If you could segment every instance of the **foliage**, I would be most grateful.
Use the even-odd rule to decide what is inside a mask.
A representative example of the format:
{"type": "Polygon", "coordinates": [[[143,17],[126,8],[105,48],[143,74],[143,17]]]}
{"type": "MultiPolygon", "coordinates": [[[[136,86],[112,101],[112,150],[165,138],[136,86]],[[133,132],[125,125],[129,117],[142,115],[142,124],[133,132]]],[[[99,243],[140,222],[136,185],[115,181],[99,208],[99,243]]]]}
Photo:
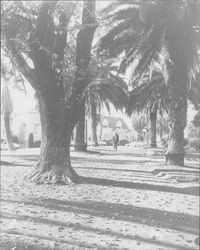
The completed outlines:
{"type": "Polygon", "coordinates": [[[200,138],[191,138],[190,137],[189,142],[190,147],[194,149],[194,150],[199,152],[200,148],[200,138]]]}
{"type": "Polygon", "coordinates": [[[124,146],[129,142],[128,140],[124,139],[119,141],[119,145],[124,146]]]}
{"type": "Polygon", "coordinates": [[[159,133],[161,128],[162,132],[161,136],[166,136],[164,135],[169,134],[169,123],[168,118],[167,116],[163,114],[159,114],[158,116],[156,128],[157,128],[157,132],[159,133]]]}
{"type": "Polygon", "coordinates": [[[132,85],[133,85],[132,89],[129,94],[129,99],[127,107],[127,112],[130,116],[134,111],[139,112],[140,112],[146,109],[148,111],[153,111],[155,107],[159,110],[162,115],[163,112],[167,112],[168,106],[169,101],[170,103],[169,89],[164,82],[164,80],[160,72],[159,71],[155,71],[152,73],[151,80],[148,73],[144,74],[142,78],[140,77],[136,77],[133,82],[132,85]]]}
{"type": "MultiPolygon", "coordinates": [[[[200,30],[199,19],[200,2],[192,0],[182,1],[166,1],[162,0],[158,1],[117,1],[109,6],[103,11],[104,19],[112,24],[109,30],[100,40],[99,44],[100,52],[105,54],[110,57],[115,57],[121,54],[125,56],[120,65],[120,71],[125,72],[127,68],[135,63],[135,69],[133,72],[132,79],[139,75],[140,76],[145,72],[149,71],[151,76],[152,69],[154,68],[155,62],[159,63],[165,82],[176,88],[178,82],[185,82],[189,83],[188,73],[192,79],[199,70],[199,66],[197,62],[200,30]],[[174,68],[177,73],[172,74],[174,68]]],[[[180,95],[175,90],[172,95],[180,95]]]]}
{"type": "Polygon", "coordinates": [[[147,125],[146,116],[144,112],[142,113],[134,113],[132,116],[133,120],[132,118],[132,125],[135,131],[139,133],[140,135],[143,131],[143,130],[147,125]]]}
{"type": "Polygon", "coordinates": [[[195,116],[193,122],[194,126],[198,128],[200,127],[200,111],[198,111],[198,112],[195,116]]]}
{"type": "Polygon", "coordinates": [[[99,110],[104,103],[108,111],[110,111],[110,104],[111,102],[116,109],[121,109],[127,106],[127,85],[121,76],[117,75],[116,68],[113,64],[113,60],[107,60],[104,58],[99,58],[94,54],[91,61],[90,65],[90,83],[86,90],[86,103],[90,114],[90,107],[93,102],[99,110]]]}
{"type": "Polygon", "coordinates": [[[38,87],[38,82],[35,77],[35,71],[37,70],[51,74],[56,73],[56,78],[59,83],[57,87],[58,91],[62,90],[63,98],[69,99],[72,92],[72,84],[76,70],[76,55],[75,51],[76,45],[76,39],[74,38],[80,30],[84,28],[80,23],[80,7],[81,3],[76,3],[73,1],[64,2],[64,1],[41,2],[27,1],[4,1],[1,6],[2,18],[1,30],[2,32],[2,49],[11,60],[13,64],[24,76],[27,79],[34,89],[38,87]]]}

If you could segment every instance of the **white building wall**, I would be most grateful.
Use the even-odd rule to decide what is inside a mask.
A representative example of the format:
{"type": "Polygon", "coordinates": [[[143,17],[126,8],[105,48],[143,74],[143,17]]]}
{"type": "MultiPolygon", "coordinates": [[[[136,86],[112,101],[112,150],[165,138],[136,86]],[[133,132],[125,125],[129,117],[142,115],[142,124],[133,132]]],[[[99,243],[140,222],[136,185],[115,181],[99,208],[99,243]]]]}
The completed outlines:
{"type": "Polygon", "coordinates": [[[40,118],[38,112],[29,112],[31,113],[26,113],[18,114],[13,117],[13,120],[11,126],[12,134],[18,137],[19,141],[19,143],[25,146],[26,147],[28,147],[28,142],[30,133],[33,133],[34,142],[35,141],[41,140],[41,129],[40,118]]]}

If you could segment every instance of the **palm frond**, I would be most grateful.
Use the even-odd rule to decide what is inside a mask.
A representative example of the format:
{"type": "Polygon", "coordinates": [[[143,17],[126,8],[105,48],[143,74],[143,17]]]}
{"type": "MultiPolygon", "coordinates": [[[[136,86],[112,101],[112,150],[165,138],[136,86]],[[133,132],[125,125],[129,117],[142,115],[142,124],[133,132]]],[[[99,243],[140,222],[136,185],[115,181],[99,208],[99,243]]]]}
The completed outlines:
{"type": "Polygon", "coordinates": [[[167,111],[167,107],[170,101],[169,98],[169,87],[165,85],[163,77],[161,73],[162,72],[155,71],[153,72],[152,73],[151,80],[150,82],[150,77],[147,73],[141,77],[141,76],[136,77],[132,83],[133,87],[132,91],[130,91],[129,95],[129,99],[127,107],[127,114],[130,115],[134,112],[140,112],[143,110],[150,110],[154,109],[155,105],[160,111],[161,112],[165,112],[167,111]]]}
{"type": "Polygon", "coordinates": [[[111,45],[114,40],[115,36],[118,35],[125,30],[126,30],[130,27],[131,23],[132,22],[128,22],[125,20],[126,21],[122,21],[108,31],[107,34],[100,38],[100,39],[97,44],[98,48],[98,52],[100,52],[104,50],[109,50],[111,45]]]}
{"type": "Polygon", "coordinates": [[[138,25],[140,20],[140,16],[139,9],[137,5],[134,5],[130,6],[123,8],[122,7],[118,10],[114,11],[109,15],[106,16],[106,18],[111,19],[113,21],[130,20],[135,24],[138,25]]]}

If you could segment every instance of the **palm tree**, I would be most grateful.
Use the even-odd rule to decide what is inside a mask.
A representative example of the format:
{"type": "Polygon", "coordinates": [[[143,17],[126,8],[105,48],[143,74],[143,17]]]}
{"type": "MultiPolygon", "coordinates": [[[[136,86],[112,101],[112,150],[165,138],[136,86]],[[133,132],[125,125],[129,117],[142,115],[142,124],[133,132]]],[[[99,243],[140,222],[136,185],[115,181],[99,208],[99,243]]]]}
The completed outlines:
{"type": "Polygon", "coordinates": [[[3,85],[2,86],[1,104],[1,111],[3,115],[4,121],[4,125],[6,136],[6,138],[9,150],[13,151],[15,148],[12,142],[12,137],[10,127],[10,115],[12,114],[13,110],[13,105],[9,89],[7,83],[7,77],[5,67],[6,66],[2,64],[1,67],[1,76],[3,77],[4,81],[3,85]]]}
{"type": "Polygon", "coordinates": [[[98,146],[97,133],[97,111],[100,111],[103,104],[105,105],[108,111],[110,111],[110,105],[112,104],[116,110],[125,108],[127,101],[127,85],[121,76],[116,74],[117,67],[113,65],[113,60],[105,60],[105,58],[97,58],[96,54],[94,54],[91,61],[90,68],[90,83],[87,88],[84,94],[85,102],[85,106],[82,107],[82,112],[80,116],[76,126],[75,145],[75,151],[86,151],[87,147],[85,140],[85,130],[86,112],[91,118],[92,126],[92,141],[94,146],[98,146]]]}
{"type": "Polygon", "coordinates": [[[189,82],[189,73],[194,67],[194,59],[196,58],[199,44],[199,35],[200,27],[199,23],[200,17],[199,13],[200,7],[200,2],[195,0],[177,1],[166,1],[162,0],[158,1],[132,1],[130,0],[125,2],[119,1],[109,6],[104,12],[108,21],[113,24],[109,31],[101,39],[99,43],[100,49],[105,51],[110,57],[114,57],[120,54],[124,54],[124,59],[121,63],[120,69],[123,73],[134,61],[139,60],[133,73],[141,76],[156,60],[161,65],[165,78],[166,83],[171,86],[170,91],[170,103],[168,107],[169,111],[169,124],[170,130],[168,148],[166,154],[166,160],[168,164],[184,165],[184,130],[186,125],[187,109],[187,85],[189,82]]]}
{"type": "Polygon", "coordinates": [[[110,62],[106,62],[102,63],[101,59],[94,58],[92,62],[93,66],[90,72],[90,79],[91,81],[87,88],[85,92],[85,106],[82,107],[82,112],[78,122],[76,126],[75,149],[77,151],[86,151],[87,146],[85,142],[85,117],[86,111],[91,116],[92,128],[92,140],[94,146],[98,146],[97,133],[96,129],[97,125],[97,110],[100,110],[103,103],[106,107],[109,112],[111,103],[117,111],[118,109],[122,110],[126,106],[127,102],[127,85],[120,75],[117,76],[115,71],[117,66],[112,66],[110,62]],[[96,67],[94,66],[96,62],[96,67]]]}
{"type": "Polygon", "coordinates": [[[96,146],[98,145],[97,134],[96,127],[97,129],[97,111],[101,111],[102,104],[104,104],[110,113],[110,105],[112,104],[116,110],[121,110],[126,107],[127,103],[127,85],[121,76],[116,74],[117,67],[112,65],[112,61],[105,61],[105,59],[99,58],[100,59],[94,58],[92,62],[93,64],[90,77],[91,77],[91,82],[88,87],[86,93],[86,102],[89,115],[90,113],[92,124],[92,135],[93,145],[96,146]]]}
{"type": "Polygon", "coordinates": [[[86,112],[85,103],[82,107],[79,117],[78,122],[77,120],[76,128],[74,149],[76,151],[86,151],[87,149],[87,144],[85,140],[85,126],[86,112]]]}
{"type": "Polygon", "coordinates": [[[167,111],[167,107],[169,100],[168,88],[164,82],[162,74],[158,71],[153,71],[151,78],[148,73],[142,77],[138,77],[131,83],[133,87],[129,94],[129,101],[127,107],[127,112],[130,116],[134,112],[141,112],[146,109],[149,114],[150,128],[150,147],[155,148],[157,147],[156,133],[157,111],[162,113],[167,111]]]}
{"type": "Polygon", "coordinates": [[[137,132],[138,136],[137,134],[137,139],[140,141],[144,139],[144,133],[143,131],[147,125],[147,121],[145,112],[143,111],[141,112],[136,112],[132,113],[131,118],[132,116],[132,125],[133,129],[137,132]]]}

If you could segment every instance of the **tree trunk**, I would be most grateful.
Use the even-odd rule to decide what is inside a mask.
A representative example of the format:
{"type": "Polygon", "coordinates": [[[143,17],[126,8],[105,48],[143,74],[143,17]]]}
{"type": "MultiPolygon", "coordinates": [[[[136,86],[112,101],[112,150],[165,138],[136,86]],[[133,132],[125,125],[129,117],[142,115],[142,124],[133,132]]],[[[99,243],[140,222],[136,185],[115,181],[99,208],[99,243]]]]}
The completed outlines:
{"type": "Polygon", "coordinates": [[[187,99],[185,98],[181,98],[180,96],[179,101],[180,99],[179,103],[171,103],[171,107],[169,113],[169,126],[170,130],[168,142],[168,146],[167,151],[165,155],[166,163],[169,164],[183,166],[184,164],[184,157],[185,153],[184,146],[184,130],[186,126],[187,110],[187,99]]]}
{"type": "Polygon", "coordinates": [[[97,115],[96,111],[97,112],[95,103],[91,103],[91,112],[92,128],[92,138],[93,144],[94,146],[98,146],[97,131],[97,115]]]}
{"type": "Polygon", "coordinates": [[[157,146],[157,139],[156,141],[157,137],[156,139],[157,135],[156,130],[157,112],[157,108],[156,108],[152,111],[150,111],[150,147],[152,148],[156,148],[157,146]]]}
{"type": "Polygon", "coordinates": [[[68,184],[72,182],[76,182],[80,181],[79,177],[76,173],[71,166],[70,159],[70,148],[72,128],[65,114],[65,110],[61,108],[60,110],[55,106],[57,106],[55,101],[51,107],[46,99],[40,95],[39,101],[40,111],[41,124],[42,128],[42,140],[40,151],[40,158],[35,170],[28,176],[31,181],[39,184],[43,183],[64,184],[68,184]]]}
{"type": "Polygon", "coordinates": [[[160,122],[159,123],[160,127],[159,128],[159,132],[160,140],[162,140],[163,134],[163,127],[161,118],[163,117],[160,117],[160,122]]]}
{"type": "MultiPolygon", "coordinates": [[[[52,57],[45,47],[48,43],[49,39],[47,39],[48,32],[42,32],[46,29],[51,31],[48,26],[48,25],[52,27],[52,22],[50,22],[49,13],[51,13],[52,7],[49,2],[44,3],[43,7],[40,12],[39,18],[37,24],[37,29],[33,36],[34,39],[31,44],[31,52],[35,67],[34,72],[35,79],[34,86],[38,96],[42,131],[42,140],[40,152],[40,158],[36,169],[28,176],[30,180],[36,183],[43,183],[66,184],[73,182],[80,182],[81,178],[76,173],[71,166],[70,159],[70,149],[71,135],[74,127],[81,115],[81,111],[84,106],[84,98],[85,90],[88,84],[89,69],[88,68],[91,56],[91,49],[94,33],[97,26],[95,19],[95,1],[84,1],[82,16],[82,27],[77,34],[76,59],[76,70],[71,92],[70,97],[66,100],[64,85],[64,81],[62,77],[62,71],[58,68],[59,71],[56,70],[56,66],[52,67],[53,64],[52,57]],[[44,47],[42,46],[44,42],[44,47]]],[[[65,49],[65,44],[60,48],[62,53],[56,55],[61,56],[65,49]]],[[[50,37],[55,32],[50,32],[50,37]]]]}
{"type": "Polygon", "coordinates": [[[8,113],[4,113],[4,126],[6,135],[6,139],[8,146],[8,147],[10,151],[14,151],[15,149],[15,148],[12,142],[12,137],[10,127],[10,114],[8,113]]]}
{"type": "Polygon", "coordinates": [[[75,143],[74,147],[75,151],[86,151],[87,149],[87,144],[85,142],[85,106],[83,106],[80,114],[79,119],[76,125],[76,132],[75,139],[75,143]]]}

